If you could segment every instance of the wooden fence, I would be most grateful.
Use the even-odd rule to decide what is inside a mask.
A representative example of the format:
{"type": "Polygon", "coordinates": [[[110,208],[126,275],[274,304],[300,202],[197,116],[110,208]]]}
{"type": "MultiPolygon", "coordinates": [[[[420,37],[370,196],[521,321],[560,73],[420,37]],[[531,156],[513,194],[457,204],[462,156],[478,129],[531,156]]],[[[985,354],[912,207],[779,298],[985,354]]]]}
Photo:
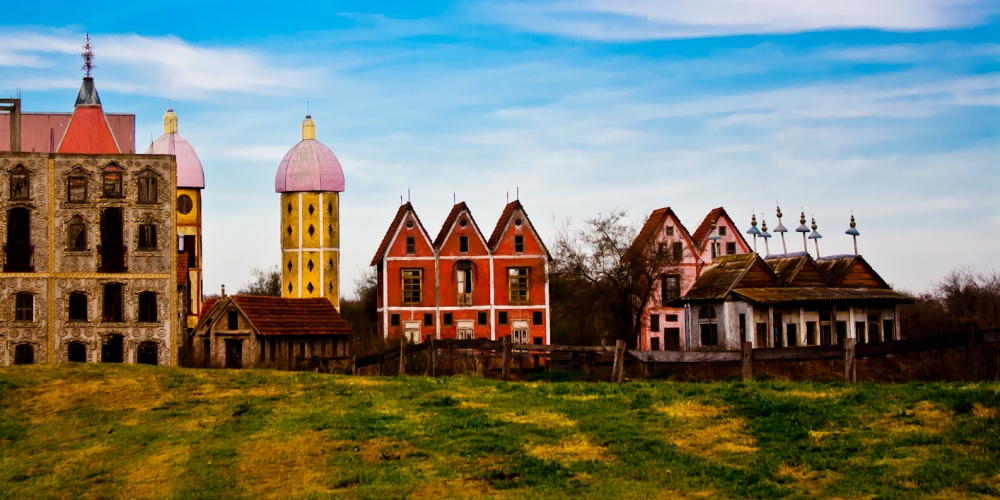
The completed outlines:
{"type": "Polygon", "coordinates": [[[508,338],[496,341],[484,339],[428,339],[420,344],[408,344],[405,339],[399,339],[399,344],[366,356],[317,357],[297,358],[302,368],[326,372],[345,371],[350,374],[357,374],[359,369],[377,365],[380,376],[387,363],[398,363],[398,374],[408,374],[407,362],[411,354],[425,352],[425,375],[436,376],[440,359],[473,358],[483,360],[501,358],[501,375],[504,380],[510,380],[512,359],[518,358],[520,364],[527,356],[537,368],[539,359],[555,360],[569,355],[574,357],[581,354],[612,359],[611,382],[622,382],[626,362],[657,363],[740,363],[742,379],[753,378],[753,361],[798,361],[843,359],[844,381],[853,382],[857,380],[857,359],[933,350],[964,348],[966,376],[968,380],[980,380],[981,345],[1000,344],[1000,329],[979,331],[971,324],[967,332],[912,339],[863,344],[856,344],[854,339],[845,339],[843,345],[772,348],[754,349],[749,342],[742,343],[740,350],[658,351],[628,350],[621,339],[613,346],[583,346],[515,344],[508,338]]]}

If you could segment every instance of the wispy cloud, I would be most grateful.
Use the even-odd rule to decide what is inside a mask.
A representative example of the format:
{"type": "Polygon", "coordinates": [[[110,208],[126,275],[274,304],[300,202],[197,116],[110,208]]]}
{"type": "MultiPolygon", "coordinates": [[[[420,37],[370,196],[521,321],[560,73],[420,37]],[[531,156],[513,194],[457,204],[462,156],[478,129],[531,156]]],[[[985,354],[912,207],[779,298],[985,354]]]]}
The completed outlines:
{"type": "Polygon", "coordinates": [[[950,29],[978,25],[1000,11],[1000,5],[990,0],[859,0],[819,1],[785,0],[676,0],[672,1],[642,0],[626,2],[615,0],[558,0],[542,2],[498,2],[470,7],[475,12],[490,20],[534,32],[597,40],[671,39],[752,34],[792,33],[818,30],[863,28],[896,31],[950,29]]]}

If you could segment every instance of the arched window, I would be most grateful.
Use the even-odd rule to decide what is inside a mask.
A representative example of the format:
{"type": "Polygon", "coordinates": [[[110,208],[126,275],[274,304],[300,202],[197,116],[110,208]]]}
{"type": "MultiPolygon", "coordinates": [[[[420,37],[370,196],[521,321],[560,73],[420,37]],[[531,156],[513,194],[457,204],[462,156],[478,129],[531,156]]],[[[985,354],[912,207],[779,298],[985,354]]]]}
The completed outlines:
{"type": "Polygon", "coordinates": [[[138,182],[138,203],[147,204],[153,204],[157,203],[157,177],[153,172],[146,170],[139,175],[138,182]]]}
{"type": "Polygon", "coordinates": [[[15,354],[14,363],[15,365],[28,364],[34,364],[34,350],[32,344],[19,344],[15,346],[15,354]]]}
{"type": "Polygon", "coordinates": [[[72,292],[69,297],[69,322],[84,322],[88,321],[88,302],[87,295],[82,292],[72,292]]]}
{"type": "Polygon", "coordinates": [[[124,321],[123,307],[123,285],[119,283],[107,283],[103,285],[103,302],[102,306],[104,322],[120,322],[124,321]]]}
{"type": "Polygon", "coordinates": [[[81,203],[87,201],[87,179],[85,171],[81,168],[76,168],[69,174],[67,185],[67,202],[81,203]]]}
{"type": "Polygon", "coordinates": [[[709,305],[705,305],[700,308],[699,313],[699,319],[714,319],[717,317],[716,312],[713,306],[709,305]]]}
{"type": "Polygon", "coordinates": [[[456,264],[456,289],[458,305],[472,305],[473,301],[473,266],[471,261],[458,261],[456,264]]]}
{"type": "Polygon", "coordinates": [[[87,234],[85,221],[79,216],[75,216],[70,219],[66,226],[67,230],[67,237],[66,246],[68,250],[77,251],[87,250],[87,234]]]}
{"type": "Polygon", "coordinates": [[[111,164],[103,170],[103,196],[107,198],[120,198],[123,196],[122,191],[122,169],[115,164],[111,164]]]}
{"type": "Polygon", "coordinates": [[[157,296],[155,292],[148,291],[139,293],[139,322],[151,323],[157,321],[157,296]]]}
{"type": "Polygon", "coordinates": [[[79,342],[70,342],[67,347],[68,355],[68,362],[86,362],[87,347],[85,343],[79,342]]]}
{"type": "Polygon", "coordinates": [[[26,200],[30,198],[30,177],[28,171],[23,166],[19,165],[10,171],[10,200],[26,200]]]}

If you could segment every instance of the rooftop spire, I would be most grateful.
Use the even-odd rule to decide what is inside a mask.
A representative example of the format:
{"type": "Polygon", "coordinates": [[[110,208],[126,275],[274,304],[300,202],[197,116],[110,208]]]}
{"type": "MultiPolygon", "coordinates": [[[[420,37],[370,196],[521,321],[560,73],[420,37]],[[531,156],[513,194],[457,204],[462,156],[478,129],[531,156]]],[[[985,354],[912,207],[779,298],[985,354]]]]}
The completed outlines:
{"type": "Polygon", "coordinates": [[[765,249],[766,255],[770,255],[769,250],[769,246],[768,242],[771,235],[767,231],[767,227],[766,220],[762,219],[762,223],[760,237],[764,238],[765,244],[765,249]]]}
{"type": "Polygon", "coordinates": [[[853,212],[850,219],[850,228],[844,233],[852,236],[853,241],[854,245],[854,251],[855,255],[858,255],[856,238],[860,234],[856,227],[856,223],[854,215],[853,216],[853,212]]]}
{"type": "Polygon", "coordinates": [[[751,226],[746,232],[753,236],[754,252],[756,255],[757,251],[756,244],[757,236],[761,234],[759,229],[757,227],[757,222],[755,213],[752,215],[751,226]]]}
{"type": "Polygon", "coordinates": [[[178,130],[178,117],[174,112],[172,108],[168,108],[163,118],[164,126],[164,134],[177,134],[178,130]]]}
{"type": "Polygon", "coordinates": [[[807,242],[807,234],[809,230],[808,226],[806,226],[806,219],[803,210],[800,214],[800,226],[794,231],[802,233],[803,238],[804,252],[808,253],[807,242]]]}
{"type": "Polygon", "coordinates": [[[307,114],[305,118],[302,123],[302,140],[316,140],[316,132],[315,128],[316,126],[310,114],[307,114]]]}
{"type": "Polygon", "coordinates": [[[820,255],[818,245],[818,239],[823,237],[818,233],[817,229],[817,225],[813,216],[811,223],[811,227],[812,231],[808,238],[813,239],[815,244],[816,250],[816,258],[819,259],[820,255]]]}
{"type": "Polygon", "coordinates": [[[86,35],[86,42],[83,47],[84,51],[81,53],[84,63],[81,69],[85,71],[87,78],[90,78],[92,70],[98,68],[93,64],[94,56],[93,47],[90,41],[89,34],[88,32],[86,35]]]}

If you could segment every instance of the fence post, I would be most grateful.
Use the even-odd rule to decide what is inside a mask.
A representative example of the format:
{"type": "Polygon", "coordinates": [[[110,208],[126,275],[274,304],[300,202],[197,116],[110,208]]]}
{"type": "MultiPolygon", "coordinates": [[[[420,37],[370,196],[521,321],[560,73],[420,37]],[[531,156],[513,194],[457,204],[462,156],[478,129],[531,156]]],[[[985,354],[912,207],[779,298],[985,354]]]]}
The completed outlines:
{"type": "Polygon", "coordinates": [[[383,349],[384,345],[380,347],[379,355],[378,374],[380,376],[384,375],[383,374],[384,357],[384,353],[385,351],[383,349]]]}
{"type": "Polygon", "coordinates": [[[509,380],[511,355],[511,338],[508,336],[504,336],[502,340],[502,376],[504,381],[509,380]]]}
{"type": "Polygon", "coordinates": [[[430,335],[427,339],[427,365],[427,373],[431,376],[435,376],[436,350],[434,344],[434,336],[430,335]]]}
{"type": "Polygon", "coordinates": [[[625,341],[621,339],[616,341],[612,374],[612,382],[617,383],[622,382],[624,365],[625,341]]]}
{"type": "Polygon", "coordinates": [[[852,338],[844,339],[844,378],[846,382],[853,383],[857,381],[856,358],[856,339],[852,338]]]}
{"type": "Polygon", "coordinates": [[[748,380],[752,379],[752,358],[753,344],[750,342],[743,342],[741,345],[741,376],[742,380],[748,380]]]}
{"type": "Polygon", "coordinates": [[[352,357],[350,367],[350,374],[353,375],[357,375],[357,370],[356,363],[357,355],[352,353],[352,357]]]}
{"type": "Polygon", "coordinates": [[[975,382],[979,380],[979,363],[980,361],[977,323],[970,321],[967,325],[967,340],[965,357],[965,361],[967,372],[968,381],[975,382]]]}
{"type": "Polygon", "coordinates": [[[398,375],[404,375],[406,372],[406,347],[407,343],[405,335],[400,337],[399,360],[399,371],[398,375]]]}

